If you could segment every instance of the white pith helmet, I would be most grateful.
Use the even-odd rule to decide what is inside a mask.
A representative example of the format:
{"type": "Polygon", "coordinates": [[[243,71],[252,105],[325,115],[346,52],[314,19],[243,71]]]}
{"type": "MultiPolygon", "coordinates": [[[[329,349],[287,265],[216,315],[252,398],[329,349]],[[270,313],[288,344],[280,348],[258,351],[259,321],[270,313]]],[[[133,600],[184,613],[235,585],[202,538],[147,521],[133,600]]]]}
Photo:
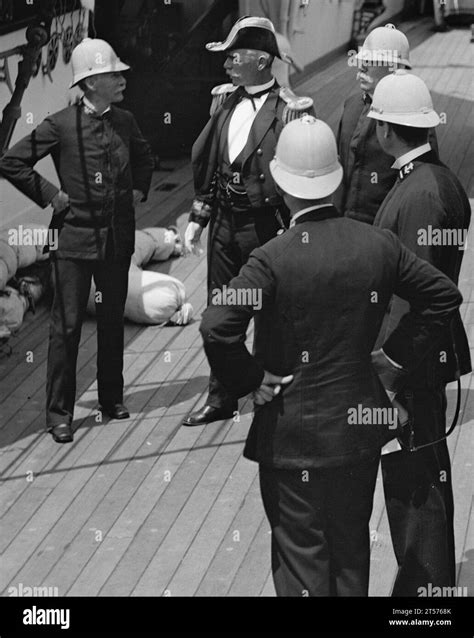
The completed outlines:
{"type": "Polygon", "coordinates": [[[283,129],[278,140],[275,157],[270,164],[270,171],[275,182],[284,191],[290,195],[303,199],[318,199],[325,198],[336,190],[342,179],[343,171],[338,159],[336,142],[333,132],[326,123],[310,115],[305,114],[299,119],[289,122],[283,129]]]}
{"type": "Polygon", "coordinates": [[[381,79],[375,89],[371,106],[368,117],[390,123],[419,128],[429,128],[437,126],[441,121],[434,109],[430,93],[426,85],[421,78],[404,70],[398,70],[393,73],[381,79]]]}
{"type": "Polygon", "coordinates": [[[407,68],[412,69],[411,65],[409,61],[409,43],[407,37],[392,24],[376,28],[368,34],[358,54],[355,56],[357,60],[379,64],[391,65],[395,63],[398,65],[402,64],[407,68]]]}
{"type": "Polygon", "coordinates": [[[70,89],[85,78],[95,75],[112,72],[122,72],[130,69],[130,67],[122,62],[116,54],[112,47],[105,41],[101,39],[84,38],[74,49],[71,57],[71,61],[73,73],[73,79],[70,85],[70,89]]]}

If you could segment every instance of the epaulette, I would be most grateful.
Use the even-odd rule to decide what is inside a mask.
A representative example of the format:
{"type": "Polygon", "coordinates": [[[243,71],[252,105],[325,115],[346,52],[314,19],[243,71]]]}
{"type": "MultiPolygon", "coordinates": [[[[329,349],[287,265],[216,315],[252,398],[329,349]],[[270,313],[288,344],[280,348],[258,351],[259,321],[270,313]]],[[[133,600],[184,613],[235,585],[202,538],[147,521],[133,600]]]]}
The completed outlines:
{"type": "Polygon", "coordinates": [[[230,83],[225,83],[215,87],[211,90],[211,94],[213,98],[210,109],[210,115],[212,116],[215,112],[223,103],[230,94],[235,91],[238,87],[230,83]]]}
{"type": "Polygon", "coordinates": [[[314,102],[312,98],[305,96],[297,96],[289,87],[280,87],[280,96],[286,103],[282,116],[283,121],[285,125],[292,121],[300,118],[305,114],[316,116],[314,108],[314,102]]]}

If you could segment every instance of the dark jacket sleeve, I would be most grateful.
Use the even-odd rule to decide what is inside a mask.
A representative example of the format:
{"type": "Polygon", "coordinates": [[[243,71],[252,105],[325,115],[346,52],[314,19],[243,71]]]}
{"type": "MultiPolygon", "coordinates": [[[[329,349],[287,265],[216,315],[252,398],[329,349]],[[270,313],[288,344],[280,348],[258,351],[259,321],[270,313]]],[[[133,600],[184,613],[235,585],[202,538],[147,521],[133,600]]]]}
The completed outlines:
{"type": "Polygon", "coordinates": [[[132,115],[132,128],[130,140],[130,150],[132,177],[134,189],[143,192],[144,196],[142,201],[146,201],[151,182],[154,165],[153,156],[149,145],[147,141],[143,136],[134,117],[132,115]]]}
{"type": "MultiPolygon", "coordinates": [[[[264,376],[263,368],[245,347],[246,332],[250,321],[256,311],[252,305],[216,305],[217,297],[211,293],[211,303],[204,313],[200,329],[204,342],[205,351],[214,374],[232,396],[237,397],[244,396],[260,386],[264,376]]],[[[241,270],[238,276],[231,281],[226,291],[233,289],[237,291],[254,291],[261,296],[262,309],[267,309],[273,302],[275,285],[274,278],[265,253],[262,249],[256,249],[251,255],[247,263],[241,270]]]]}
{"type": "Polygon", "coordinates": [[[192,149],[192,154],[191,158],[192,162],[195,195],[189,218],[189,222],[196,222],[204,228],[208,225],[212,214],[213,207],[215,200],[215,174],[217,166],[217,138],[215,131],[220,111],[218,108],[212,116],[194,143],[192,149]]]}
{"type": "Polygon", "coordinates": [[[53,117],[48,117],[29,135],[22,139],[10,149],[0,160],[0,175],[12,183],[15,187],[41,207],[46,208],[57,193],[59,189],[53,184],[36,172],[33,168],[37,162],[52,152],[59,143],[59,133],[53,117]]]}
{"type": "Polygon", "coordinates": [[[408,312],[402,316],[397,326],[383,345],[383,352],[404,368],[404,373],[400,375],[400,388],[403,377],[415,370],[442,338],[446,327],[462,302],[462,296],[455,284],[439,270],[400,244],[398,239],[393,235],[393,239],[399,244],[399,258],[397,279],[394,289],[395,294],[409,303],[410,308],[408,312]]]}
{"type": "MultiPolygon", "coordinates": [[[[447,227],[447,213],[436,194],[423,191],[414,191],[408,202],[403,204],[398,220],[398,236],[403,245],[414,253],[434,266],[439,267],[441,261],[443,248],[439,245],[435,245],[429,242],[420,241],[420,233],[426,230],[430,226],[437,230],[447,227]]],[[[389,318],[387,325],[389,329],[393,326],[397,325],[401,318],[408,310],[408,304],[401,299],[393,297],[390,305],[389,318]]]]}

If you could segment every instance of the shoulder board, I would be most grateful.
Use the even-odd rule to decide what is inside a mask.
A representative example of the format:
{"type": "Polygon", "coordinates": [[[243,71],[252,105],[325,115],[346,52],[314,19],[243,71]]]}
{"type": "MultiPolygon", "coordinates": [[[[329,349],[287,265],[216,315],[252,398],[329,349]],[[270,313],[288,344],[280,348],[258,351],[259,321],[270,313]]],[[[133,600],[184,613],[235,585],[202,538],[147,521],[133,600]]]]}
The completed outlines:
{"type": "Polygon", "coordinates": [[[214,96],[230,93],[236,90],[238,87],[234,85],[231,83],[225,83],[216,86],[211,90],[211,94],[214,96]]]}
{"type": "Polygon", "coordinates": [[[212,116],[215,112],[223,103],[229,95],[235,91],[238,87],[230,83],[220,84],[216,86],[211,90],[211,94],[213,97],[210,109],[210,115],[212,116]]]}
{"type": "Polygon", "coordinates": [[[312,98],[307,96],[297,96],[289,87],[282,87],[279,92],[280,96],[286,103],[282,118],[285,124],[295,119],[299,119],[304,114],[309,114],[315,116],[314,106],[314,102],[312,98]]]}

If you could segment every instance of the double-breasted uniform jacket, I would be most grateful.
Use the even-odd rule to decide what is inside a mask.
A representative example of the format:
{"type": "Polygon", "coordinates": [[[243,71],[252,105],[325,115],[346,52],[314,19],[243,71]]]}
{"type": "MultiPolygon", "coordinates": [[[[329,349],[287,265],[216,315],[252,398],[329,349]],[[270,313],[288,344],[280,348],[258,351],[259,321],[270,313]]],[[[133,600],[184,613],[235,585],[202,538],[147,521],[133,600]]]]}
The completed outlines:
{"type": "MultiPolygon", "coordinates": [[[[367,117],[372,101],[369,95],[356,94],[346,100],[337,135],[338,152],[343,171],[343,179],[333,198],[334,204],[342,214],[362,222],[372,224],[380,206],[395,182],[398,173],[390,167],[394,160],[382,150],[376,136],[376,120],[367,117]]],[[[435,132],[431,129],[429,139],[432,147],[437,152],[437,141],[435,132]]]]}
{"type": "Polygon", "coordinates": [[[60,258],[93,259],[104,259],[107,236],[112,231],[116,256],[125,258],[130,257],[134,250],[135,223],[133,199],[133,188],[148,194],[153,168],[153,158],[148,144],[142,135],[132,114],[125,110],[112,106],[109,112],[100,117],[85,111],[81,102],[47,117],[32,133],[15,144],[0,160],[0,174],[41,207],[45,208],[58,191],[57,187],[36,172],[33,167],[41,159],[50,153],[57,171],[62,189],[69,196],[70,206],[60,218],[53,217],[52,224],[60,230],[56,256],[60,258]]]}
{"type": "Polygon", "coordinates": [[[349,411],[361,406],[371,409],[390,407],[390,403],[371,362],[371,353],[393,292],[412,303],[412,308],[384,345],[385,353],[409,371],[420,361],[461,302],[461,295],[449,278],[405,248],[393,234],[340,216],[335,207],[329,206],[308,213],[297,219],[294,227],[254,251],[238,276],[231,281],[230,290],[261,292],[260,328],[256,335],[254,358],[245,347],[245,334],[250,319],[257,311],[250,305],[212,305],[205,311],[201,326],[206,352],[215,375],[230,393],[240,397],[259,388],[265,370],[277,375],[294,375],[294,381],[270,402],[256,407],[244,454],[248,458],[270,467],[286,469],[340,466],[359,462],[378,453],[382,445],[396,435],[394,428],[381,421],[355,425],[349,418],[349,411]]]}
{"type": "MultiPolygon", "coordinates": [[[[282,129],[288,120],[305,112],[313,112],[313,101],[309,98],[298,98],[287,89],[282,88],[275,83],[253,123],[245,149],[240,170],[240,178],[253,208],[277,206],[283,202],[277,193],[269,169],[269,164],[274,156],[277,142],[282,129]]],[[[190,219],[205,227],[211,216],[216,195],[215,177],[218,166],[219,142],[221,133],[239,99],[239,91],[230,85],[222,85],[223,93],[219,104],[214,104],[211,108],[211,117],[194,144],[192,150],[192,163],[196,201],[205,205],[195,207],[190,219]]]]}
{"type": "MultiPolygon", "coordinates": [[[[380,208],[375,220],[374,225],[394,231],[402,243],[422,258],[434,265],[457,284],[471,215],[469,200],[457,177],[439,159],[435,152],[430,151],[403,166],[397,173],[397,181],[380,208]],[[448,231],[443,237],[442,230],[448,231]]],[[[409,383],[412,388],[435,388],[450,382],[471,371],[471,365],[469,345],[459,311],[457,311],[438,346],[412,374],[409,383]]],[[[379,343],[383,342],[395,327],[407,309],[407,302],[395,296],[390,305],[382,327],[379,343]]]]}

